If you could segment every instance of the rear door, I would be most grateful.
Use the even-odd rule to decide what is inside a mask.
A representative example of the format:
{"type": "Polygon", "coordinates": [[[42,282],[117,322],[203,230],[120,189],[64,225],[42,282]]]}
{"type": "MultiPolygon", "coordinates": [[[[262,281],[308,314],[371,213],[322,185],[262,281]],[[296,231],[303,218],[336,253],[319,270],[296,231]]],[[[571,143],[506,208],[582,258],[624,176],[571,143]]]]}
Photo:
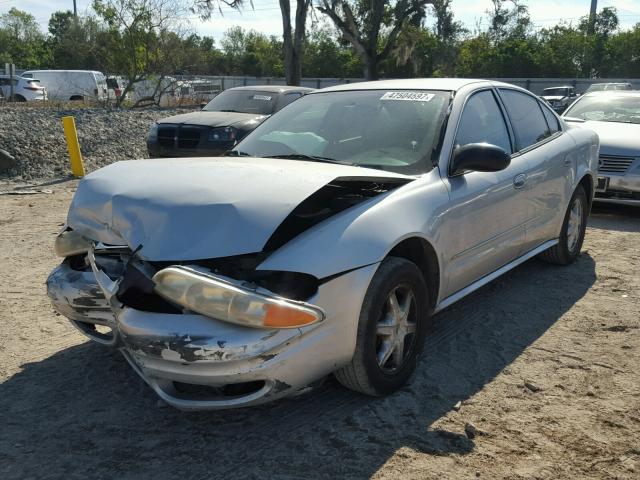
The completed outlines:
{"type": "MultiPolygon", "coordinates": [[[[451,204],[441,229],[445,245],[446,271],[447,283],[445,297],[452,294],[505,265],[519,256],[524,238],[524,225],[527,220],[525,193],[518,182],[527,171],[527,163],[517,156],[506,169],[498,172],[469,172],[455,176],[441,174],[450,192],[451,204]]],[[[454,148],[471,143],[488,143],[499,146],[509,153],[513,153],[512,140],[504,112],[499,103],[493,89],[486,89],[472,94],[464,105],[455,137],[454,148]]]]}
{"type": "Polygon", "coordinates": [[[542,105],[534,96],[518,90],[501,88],[499,92],[515,133],[517,156],[527,167],[524,191],[526,197],[528,221],[525,226],[526,237],[524,247],[525,251],[533,249],[550,239],[557,237],[559,223],[558,219],[563,217],[566,203],[566,185],[571,184],[571,180],[566,177],[571,173],[570,162],[567,156],[574,144],[572,139],[562,133],[557,117],[547,107],[542,105]]]}

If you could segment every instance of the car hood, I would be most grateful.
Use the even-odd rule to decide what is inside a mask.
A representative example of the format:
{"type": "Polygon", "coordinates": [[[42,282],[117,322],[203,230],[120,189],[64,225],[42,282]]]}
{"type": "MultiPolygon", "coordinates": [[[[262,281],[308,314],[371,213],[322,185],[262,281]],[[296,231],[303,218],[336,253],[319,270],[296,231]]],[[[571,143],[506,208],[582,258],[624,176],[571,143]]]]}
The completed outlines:
{"type": "Polygon", "coordinates": [[[590,129],[594,131],[598,134],[600,141],[600,153],[603,154],[629,156],[640,156],[640,124],[634,124],[611,122],[587,121],[580,124],[582,127],[590,129]]]}
{"type": "Polygon", "coordinates": [[[184,124],[215,127],[230,126],[240,122],[244,122],[252,120],[261,120],[269,116],[261,115],[250,113],[226,112],[216,112],[198,111],[172,116],[158,120],[157,123],[162,124],[184,124]]]}
{"type": "Polygon", "coordinates": [[[276,229],[301,202],[335,179],[378,181],[386,179],[405,183],[415,178],[379,170],[294,160],[220,157],[121,161],[87,175],[79,184],[68,214],[67,222],[70,227],[91,240],[113,245],[126,245],[133,250],[138,249],[141,259],[157,261],[176,261],[206,259],[260,252],[276,229]]]}

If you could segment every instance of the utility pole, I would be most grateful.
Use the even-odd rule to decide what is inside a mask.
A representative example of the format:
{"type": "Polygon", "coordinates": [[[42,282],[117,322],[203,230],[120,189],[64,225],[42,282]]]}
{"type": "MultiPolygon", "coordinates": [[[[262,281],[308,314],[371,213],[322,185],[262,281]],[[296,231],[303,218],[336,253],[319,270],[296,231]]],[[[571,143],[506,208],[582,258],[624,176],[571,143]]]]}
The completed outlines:
{"type": "Polygon", "coordinates": [[[597,0],[591,0],[591,4],[589,18],[588,23],[587,34],[591,35],[592,34],[594,33],[595,21],[596,14],[597,8],[597,0]]]}
{"type": "MultiPolygon", "coordinates": [[[[77,9],[76,0],[73,0],[73,9],[74,17],[77,17],[77,9]]],[[[593,6],[592,4],[592,8],[593,10],[593,6]]]]}

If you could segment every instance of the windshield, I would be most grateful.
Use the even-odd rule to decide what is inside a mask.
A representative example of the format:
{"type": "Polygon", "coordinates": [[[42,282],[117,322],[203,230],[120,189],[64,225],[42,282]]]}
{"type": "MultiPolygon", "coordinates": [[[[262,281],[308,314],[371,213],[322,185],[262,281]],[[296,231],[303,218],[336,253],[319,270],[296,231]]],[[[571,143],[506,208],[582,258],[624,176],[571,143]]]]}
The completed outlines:
{"type": "Polygon", "coordinates": [[[569,92],[569,89],[565,88],[548,88],[543,90],[543,95],[546,96],[568,96],[569,92]]]}
{"type": "Polygon", "coordinates": [[[203,109],[205,111],[227,111],[268,115],[272,114],[275,110],[276,102],[278,94],[273,92],[254,90],[228,90],[221,93],[211,100],[203,109]]]}
{"type": "Polygon", "coordinates": [[[439,91],[395,91],[374,90],[331,92],[308,95],[294,102],[252,132],[234,149],[237,153],[260,157],[276,157],[310,159],[357,165],[409,174],[422,173],[431,169],[431,155],[437,145],[450,93],[439,91]]]}
{"type": "Polygon", "coordinates": [[[567,110],[564,116],[578,118],[586,120],[596,121],[626,123],[640,123],[640,96],[621,96],[602,94],[602,96],[584,97],[567,110]]]}

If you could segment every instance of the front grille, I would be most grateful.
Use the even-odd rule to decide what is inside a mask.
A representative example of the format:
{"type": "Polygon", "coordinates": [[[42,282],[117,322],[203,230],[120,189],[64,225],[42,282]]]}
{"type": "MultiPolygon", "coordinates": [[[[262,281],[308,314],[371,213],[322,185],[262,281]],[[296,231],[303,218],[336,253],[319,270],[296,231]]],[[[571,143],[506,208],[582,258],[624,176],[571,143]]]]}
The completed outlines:
{"type": "Polygon", "coordinates": [[[158,144],[163,147],[173,148],[174,146],[177,127],[175,126],[171,126],[159,125],[158,130],[158,144]]]}
{"type": "Polygon", "coordinates": [[[599,167],[599,172],[608,173],[616,173],[621,174],[625,173],[633,162],[634,158],[633,157],[617,156],[609,156],[600,156],[599,167]]]}
{"type": "Polygon", "coordinates": [[[166,125],[161,124],[158,128],[158,144],[163,147],[170,148],[183,148],[188,149],[195,148],[199,144],[202,132],[206,129],[200,127],[188,126],[166,125]]]}
{"type": "Polygon", "coordinates": [[[200,141],[201,129],[192,127],[182,127],[178,129],[178,148],[195,148],[200,141]]]}

